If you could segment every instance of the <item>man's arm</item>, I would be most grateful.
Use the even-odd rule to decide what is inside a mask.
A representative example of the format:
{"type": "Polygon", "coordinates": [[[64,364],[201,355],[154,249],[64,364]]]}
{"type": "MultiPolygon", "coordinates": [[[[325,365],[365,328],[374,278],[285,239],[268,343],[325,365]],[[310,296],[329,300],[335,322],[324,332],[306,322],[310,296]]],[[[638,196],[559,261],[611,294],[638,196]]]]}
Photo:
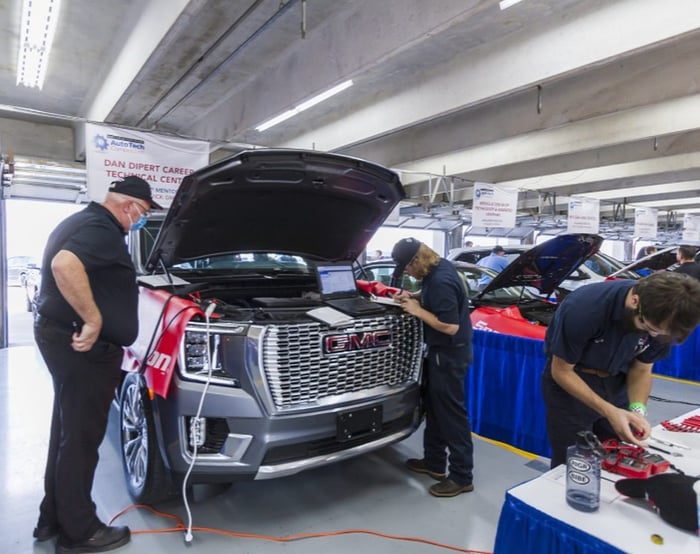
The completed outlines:
{"type": "Polygon", "coordinates": [[[402,297],[400,301],[403,310],[418,318],[437,331],[451,336],[456,334],[459,330],[459,325],[440,321],[436,315],[422,307],[418,300],[411,297],[402,297]]]}
{"type": "MultiPolygon", "coordinates": [[[[553,355],[551,370],[553,378],[557,384],[570,394],[607,419],[621,440],[643,446],[642,440],[648,437],[651,431],[650,425],[644,417],[639,414],[615,406],[602,398],[592,390],[574,370],[574,365],[567,362],[561,358],[553,355]],[[635,429],[643,434],[639,438],[634,435],[635,429]],[[634,427],[633,431],[630,426],[634,427]]],[[[628,387],[632,383],[628,375],[628,387]]]]}
{"type": "Polygon", "coordinates": [[[646,363],[636,360],[630,366],[627,376],[628,397],[630,403],[640,403],[646,406],[652,387],[652,373],[653,363],[646,363]]]}
{"type": "Polygon", "coordinates": [[[98,338],[102,325],[102,316],[94,300],[86,270],[79,258],[73,253],[67,250],[60,250],[51,261],[51,269],[58,288],[64,298],[78,314],[84,323],[81,330],[73,334],[72,348],[82,352],[90,350],[98,338]]]}

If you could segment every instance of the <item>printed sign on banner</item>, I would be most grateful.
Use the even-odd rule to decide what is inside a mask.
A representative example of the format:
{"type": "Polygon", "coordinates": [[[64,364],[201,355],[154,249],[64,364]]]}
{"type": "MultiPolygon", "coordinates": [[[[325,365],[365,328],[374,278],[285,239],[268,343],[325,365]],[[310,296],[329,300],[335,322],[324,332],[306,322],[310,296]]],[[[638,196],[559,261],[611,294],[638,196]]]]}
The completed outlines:
{"type": "Polygon", "coordinates": [[[700,242],[700,216],[685,214],[683,222],[683,226],[682,239],[684,243],[696,243],[700,242]]]}
{"type": "Polygon", "coordinates": [[[590,233],[597,234],[599,230],[599,200],[595,199],[579,197],[572,197],[569,202],[567,222],[567,233],[590,233]]]}
{"type": "Polygon", "coordinates": [[[635,218],[634,237],[653,239],[657,238],[658,213],[658,209],[650,208],[635,208],[635,218]]]}
{"type": "Polygon", "coordinates": [[[479,227],[500,227],[511,228],[515,226],[518,195],[518,191],[499,188],[491,184],[477,182],[474,184],[472,218],[472,226],[479,227]]]}
{"type": "Polygon", "coordinates": [[[88,196],[92,201],[102,202],[111,182],[121,179],[129,175],[137,175],[151,184],[153,199],[165,208],[169,207],[176,192],[183,178],[198,169],[209,164],[209,142],[167,136],[88,123],[86,123],[86,163],[88,196]]]}

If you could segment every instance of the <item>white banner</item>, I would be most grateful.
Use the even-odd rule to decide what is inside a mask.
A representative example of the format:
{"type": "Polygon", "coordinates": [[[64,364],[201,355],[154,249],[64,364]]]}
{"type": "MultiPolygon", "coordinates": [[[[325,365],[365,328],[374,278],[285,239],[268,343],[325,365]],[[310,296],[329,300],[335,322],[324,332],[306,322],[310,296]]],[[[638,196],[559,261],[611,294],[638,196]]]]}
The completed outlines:
{"type": "Polygon", "coordinates": [[[682,241],[685,243],[696,243],[700,242],[700,216],[685,214],[684,217],[683,224],[682,241]]]}
{"type": "Polygon", "coordinates": [[[182,179],[187,175],[209,163],[209,143],[204,141],[185,139],[94,124],[86,123],[86,160],[88,199],[99,202],[103,200],[111,182],[121,179],[129,175],[137,175],[150,183],[154,200],[165,208],[169,207],[182,179]]]}
{"type": "Polygon", "coordinates": [[[473,195],[472,226],[481,227],[500,227],[511,228],[515,226],[518,195],[518,190],[503,189],[487,183],[476,182],[474,185],[473,195]]]}
{"type": "Polygon", "coordinates": [[[658,209],[650,208],[635,208],[635,215],[634,236],[639,238],[656,239],[658,230],[658,209]]]}
{"type": "Polygon", "coordinates": [[[567,222],[567,233],[590,233],[597,234],[599,230],[599,200],[595,199],[579,197],[572,197],[569,202],[567,222]]]}

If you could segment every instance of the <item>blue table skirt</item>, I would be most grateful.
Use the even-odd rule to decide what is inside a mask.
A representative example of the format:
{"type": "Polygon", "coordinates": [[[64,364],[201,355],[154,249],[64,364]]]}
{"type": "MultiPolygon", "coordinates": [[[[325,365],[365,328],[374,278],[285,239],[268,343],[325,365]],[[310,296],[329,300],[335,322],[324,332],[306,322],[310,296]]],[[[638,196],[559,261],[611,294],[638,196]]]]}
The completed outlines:
{"type": "Polygon", "coordinates": [[[528,505],[506,492],[506,497],[499,520],[494,550],[494,554],[511,554],[521,552],[534,552],[531,547],[535,545],[537,554],[624,554],[624,552],[580,530],[550,516],[528,505]]]}
{"type": "MultiPolygon", "coordinates": [[[[475,330],[473,339],[474,351],[474,361],[465,381],[465,391],[472,429],[475,433],[545,457],[550,457],[551,452],[546,437],[545,413],[540,387],[540,377],[546,361],[542,341],[483,331],[475,330]]],[[[696,329],[686,342],[678,346],[674,346],[670,357],[655,364],[654,373],[700,382],[700,330],[696,329]]]]}
{"type": "Polygon", "coordinates": [[[700,381],[700,328],[697,328],[683,344],[672,347],[671,355],[667,358],[656,363],[654,367],[654,373],[692,381],[700,381]]]}

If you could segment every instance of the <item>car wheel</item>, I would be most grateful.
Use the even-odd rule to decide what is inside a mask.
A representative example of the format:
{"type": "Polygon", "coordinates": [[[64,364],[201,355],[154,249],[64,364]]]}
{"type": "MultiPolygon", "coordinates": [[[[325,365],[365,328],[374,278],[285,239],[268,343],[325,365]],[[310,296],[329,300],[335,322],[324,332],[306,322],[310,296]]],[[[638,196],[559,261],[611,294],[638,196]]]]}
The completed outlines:
{"type": "Polygon", "coordinates": [[[135,501],[141,503],[155,503],[167,499],[171,494],[172,489],[169,477],[162,460],[157,442],[151,401],[143,377],[137,373],[128,373],[122,385],[120,397],[121,450],[123,466],[128,492],[135,501]]]}

